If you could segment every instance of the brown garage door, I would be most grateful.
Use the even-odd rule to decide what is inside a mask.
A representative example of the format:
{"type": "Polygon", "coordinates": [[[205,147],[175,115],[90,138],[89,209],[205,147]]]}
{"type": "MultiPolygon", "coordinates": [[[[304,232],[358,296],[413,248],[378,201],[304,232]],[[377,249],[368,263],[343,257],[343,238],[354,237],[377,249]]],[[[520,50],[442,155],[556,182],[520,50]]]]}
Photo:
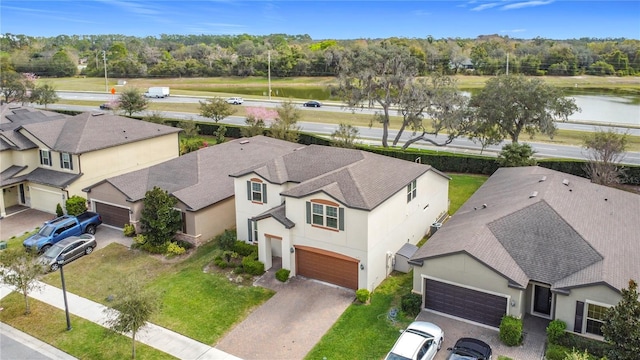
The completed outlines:
{"type": "Polygon", "coordinates": [[[425,308],[455,316],[495,327],[499,327],[502,317],[506,314],[507,298],[441,282],[429,279],[425,279],[425,308]]]}
{"type": "Polygon", "coordinates": [[[110,205],[98,202],[95,203],[96,208],[96,212],[101,215],[103,223],[109,225],[121,228],[123,228],[125,224],[129,224],[129,209],[110,205]]]}
{"type": "Polygon", "coordinates": [[[314,248],[303,246],[296,246],[296,273],[299,275],[323,281],[352,289],[358,289],[358,260],[336,253],[314,248]]]}

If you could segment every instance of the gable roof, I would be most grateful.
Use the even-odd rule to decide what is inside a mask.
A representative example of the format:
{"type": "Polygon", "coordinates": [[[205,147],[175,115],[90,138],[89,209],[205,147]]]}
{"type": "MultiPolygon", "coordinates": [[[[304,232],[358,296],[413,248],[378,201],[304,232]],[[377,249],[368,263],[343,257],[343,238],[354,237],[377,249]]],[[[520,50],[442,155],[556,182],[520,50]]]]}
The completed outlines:
{"type": "Polygon", "coordinates": [[[302,145],[262,136],[257,137],[238,139],[202,149],[147,168],[110,178],[84,189],[84,191],[89,191],[94,187],[105,182],[109,183],[125,195],[129,201],[138,201],[144,198],[146,192],[157,186],[167,191],[177,198],[191,210],[196,211],[230,197],[234,196],[234,179],[229,177],[231,173],[255,164],[261,165],[273,158],[293,151],[302,145]]]}
{"type": "Polygon", "coordinates": [[[502,168],[496,171],[429,241],[414,254],[411,261],[417,261],[464,252],[480,261],[508,279],[512,285],[525,288],[530,280],[548,283],[556,290],[564,290],[603,282],[616,290],[623,289],[631,278],[636,278],[640,272],[640,263],[637,256],[640,252],[639,232],[640,195],[592,183],[587,179],[540,167],[522,167],[518,168],[502,168]]]}
{"type": "Polygon", "coordinates": [[[135,142],[160,136],[180,132],[179,128],[162,125],[109,114],[85,112],[75,116],[58,120],[23,125],[19,130],[28,132],[52,150],[74,154],[78,154],[135,142]]]}
{"type": "Polygon", "coordinates": [[[245,169],[231,175],[237,177],[254,173],[268,181],[275,184],[291,183],[298,184],[281,193],[282,196],[300,198],[322,191],[348,207],[366,210],[372,210],[394,194],[403,189],[412,181],[428,171],[435,171],[445,177],[447,177],[430,166],[370,153],[365,151],[315,145],[311,145],[274,159],[266,164],[245,169]]]}
{"type": "Polygon", "coordinates": [[[11,104],[4,104],[0,106],[0,151],[12,149],[17,150],[23,150],[37,147],[34,143],[16,130],[22,126],[29,124],[33,124],[55,120],[63,119],[68,116],[62,114],[46,111],[36,110],[31,108],[18,106],[11,104]]]}

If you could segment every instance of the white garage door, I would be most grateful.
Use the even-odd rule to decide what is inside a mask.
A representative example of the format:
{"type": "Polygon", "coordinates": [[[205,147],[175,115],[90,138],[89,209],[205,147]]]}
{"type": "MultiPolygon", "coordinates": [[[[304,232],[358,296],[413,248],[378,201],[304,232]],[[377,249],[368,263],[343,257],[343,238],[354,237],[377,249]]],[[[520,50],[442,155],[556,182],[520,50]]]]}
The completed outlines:
{"type": "Polygon", "coordinates": [[[30,194],[31,208],[46,212],[55,214],[56,210],[57,204],[64,206],[64,200],[62,200],[62,193],[56,192],[43,188],[35,187],[30,185],[30,194]]]}

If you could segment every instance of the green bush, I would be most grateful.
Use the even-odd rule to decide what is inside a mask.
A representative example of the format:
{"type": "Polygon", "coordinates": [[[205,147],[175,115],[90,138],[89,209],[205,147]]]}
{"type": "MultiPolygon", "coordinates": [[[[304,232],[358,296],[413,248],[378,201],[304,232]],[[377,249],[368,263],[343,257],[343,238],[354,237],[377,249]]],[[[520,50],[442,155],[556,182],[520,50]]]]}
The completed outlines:
{"type": "Polygon", "coordinates": [[[562,346],[554,344],[549,344],[547,347],[545,354],[545,358],[548,360],[564,360],[567,355],[570,351],[570,350],[562,346]]]}
{"type": "Polygon", "coordinates": [[[364,304],[365,302],[366,304],[369,299],[371,294],[370,293],[368,289],[358,289],[356,292],[356,297],[358,301],[364,304]]]}
{"type": "Polygon", "coordinates": [[[242,262],[242,266],[245,272],[252,275],[260,275],[264,273],[265,272],[264,267],[264,263],[261,262],[253,259],[251,256],[248,256],[243,258],[242,262]]]}
{"type": "Polygon", "coordinates": [[[236,231],[234,230],[225,230],[222,234],[218,235],[215,240],[216,240],[220,248],[224,250],[233,250],[234,248],[235,243],[237,239],[236,231]]]}
{"type": "Polygon", "coordinates": [[[410,316],[416,316],[419,314],[421,305],[422,303],[422,299],[420,295],[415,293],[410,293],[403,295],[401,299],[401,308],[404,313],[410,316]]]}
{"type": "Polygon", "coordinates": [[[133,240],[134,244],[141,246],[145,244],[147,241],[146,236],[142,234],[139,234],[135,236],[134,235],[133,240]]]}
{"type": "Polygon", "coordinates": [[[77,195],[75,195],[66,200],[65,206],[67,211],[67,214],[77,216],[87,211],[86,199],[77,195]]]}
{"type": "Polygon", "coordinates": [[[58,203],[56,207],[56,216],[59,217],[64,215],[64,213],[60,203],[58,203]]]}
{"type": "Polygon", "coordinates": [[[169,242],[168,246],[167,247],[167,254],[171,256],[180,255],[184,254],[186,251],[186,249],[175,242],[169,242]]]}
{"type": "Polygon", "coordinates": [[[500,326],[499,336],[501,340],[505,345],[510,346],[515,346],[520,344],[522,340],[522,320],[517,318],[513,316],[504,316],[501,321],[500,326]]]}
{"type": "Polygon", "coordinates": [[[275,273],[275,275],[276,279],[282,282],[286,282],[289,278],[290,272],[290,270],[282,268],[275,273]]]}
{"type": "Polygon", "coordinates": [[[124,236],[128,237],[132,237],[136,235],[135,226],[131,224],[125,224],[123,230],[123,232],[124,236]]]}
{"type": "Polygon", "coordinates": [[[250,255],[255,252],[257,255],[257,246],[255,245],[249,244],[243,241],[235,241],[233,248],[233,251],[237,252],[240,255],[245,257],[250,255]]]}
{"type": "Polygon", "coordinates": [[[588,338],[570,333],[566,332],[564,337],[559,338],[558,344],[568,349],[576,349],[580,351],[586,351],[590,354],[598,358],[606,357],[610,347],[607,343],[593,339],[588,338]]]}
{"type": "Polygon", "coordinates": [[[214,264],[218,267],[222,269],[223,269],[227,268],[229,264],[223,259],[221,259],[223,258],[219,256],[214,259],[214,264]]]}
{"type": "Polygon", "coordinates": [[[557,344],[561,337],[565,336],[566,323],[560,320],[554,320],[549,323],[546,329],[547,337],[549,343],[553,344],[557,344]]]}

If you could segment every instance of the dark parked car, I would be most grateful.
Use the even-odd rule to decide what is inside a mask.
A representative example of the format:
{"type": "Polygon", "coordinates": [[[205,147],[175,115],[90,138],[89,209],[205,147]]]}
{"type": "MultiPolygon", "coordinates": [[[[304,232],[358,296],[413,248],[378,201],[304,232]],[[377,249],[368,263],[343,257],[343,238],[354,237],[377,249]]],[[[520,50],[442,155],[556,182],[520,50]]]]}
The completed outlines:
{"type": "Polygon", "coordinates": [[[490,346],[484,342],[480,340],[472,338],[459,338],[453,348],[447,348],[451,352],[447,360],[491,360],[492,354],[492,350],[490,346]]]}
{"type": "Polygon", "coordinates": [[[60,241],[49,248],[39,258],[40,263],[45,266],[51,271],[58,271],[61,261],[63,266],[78,258],[91,253],[97,245],[97,243],[94,236],[90,234],[84,234],[79,236],[72,236],[60,241]]]}
{"type": "Polygon", "coordinates": [[[108,103],[104,103],[99,106],[99,108],[102,110],[112,110],[112,106],[108,103]]]}
{"type": "Polygon", "coordinates": [[[308,101],[303,104],[304,107],[321,107],[322,105],[321,103],[317,101],[311,100],[312,101],[308,101]]]}

